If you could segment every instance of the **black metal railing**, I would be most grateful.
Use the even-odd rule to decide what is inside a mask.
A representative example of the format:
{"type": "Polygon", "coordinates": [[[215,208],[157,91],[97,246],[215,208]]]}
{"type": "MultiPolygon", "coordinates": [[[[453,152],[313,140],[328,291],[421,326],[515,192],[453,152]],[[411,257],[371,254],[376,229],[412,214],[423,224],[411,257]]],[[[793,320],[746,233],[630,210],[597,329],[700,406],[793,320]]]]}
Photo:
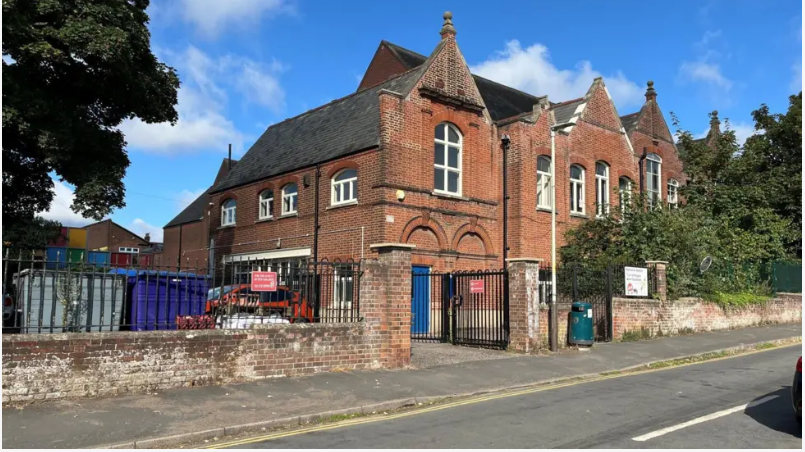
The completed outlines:
{"type": "Polygon", "coordinates": [[[206,262],[169,265],[160,263],[159,259],[142,259],[143,265],[121,265],[64,260],[49,261],[29,255],[7,256],[2,261],[3,333],[42,333],[167,330],[189,328],[247,328],[255,324],[310,322],[354,322],[360,320],[360,264],[355,262],[313,262],[305,260],[295,262],[271,263],[245,260],[227,261],[210,267],[206,262]],[[271,290],[251,285],[254,272],[270,273],[277,286],[271,290]]]}

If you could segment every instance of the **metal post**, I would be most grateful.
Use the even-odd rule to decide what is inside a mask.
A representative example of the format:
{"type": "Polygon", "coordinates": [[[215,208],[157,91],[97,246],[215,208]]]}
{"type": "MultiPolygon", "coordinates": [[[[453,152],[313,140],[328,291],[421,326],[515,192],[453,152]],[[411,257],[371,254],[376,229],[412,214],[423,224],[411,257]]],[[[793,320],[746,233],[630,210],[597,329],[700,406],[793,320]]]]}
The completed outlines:
{"type": "MultiPolygon", "coordinates": [[[[318,285],[319,281],[318,277],[318,246],[319,224],[319,189],[320,169],[319,165],[316,165],[315,170],[315,175],[314,179],[315,183],[314,194],[315,201],[314,208],[314,233],[313,256],[314,260],[313,264],[314,268],[313,283],[313,304],[312,308],[314,313],[318,313],[319,307],[319,296],[318,285]]],[[[301,305],[299,310],[301,312],[301,305]]],[[[302,301],[300,300],[300,305],[302,301]]]]}
{"type": "Polygon", "coordinates": [[[556,301],[557,284],[556,279],[556,190],[555,183],[556,177],[555,164],[556,160],[555,141],[556,130],[552,127],[551,132],[551,178],[550,182],[551,202],[551,297],[549,327],[550,335],[550,350],[554,352],[558,351],[558,317],[556,301]]]}

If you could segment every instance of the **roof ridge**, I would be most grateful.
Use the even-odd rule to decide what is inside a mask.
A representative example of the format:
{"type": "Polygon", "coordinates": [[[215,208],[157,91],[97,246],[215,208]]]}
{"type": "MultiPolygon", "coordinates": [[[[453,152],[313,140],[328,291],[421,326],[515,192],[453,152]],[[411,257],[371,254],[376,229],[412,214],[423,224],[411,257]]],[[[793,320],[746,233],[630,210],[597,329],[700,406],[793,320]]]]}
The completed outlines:
{"type": "Polygon", "coordinates": [[[564,105],[584,100],[584,96],[578,98],[557,103],[551,106],[551,108],[553,108],[564,105]]]}
{"type": "Polygon", "coordinates": [[[419,68],[420,67],[416,67],[391,77],[378,84],[371,86],[359,91],[356,91],[340,98],[335,99],[327,103],[306,111],[273,124],[266,128],[266,131],[286,122],[299,118],[307,114],[311,113],[340,102],[357,95],[362,94],[373,88],[377,87],[399,78],[419,68]]]}
{"type": "Polygon", "coordinates": [[[385,43],[391,47],[395,47],[398,49],[404,50],[418,56],[422,57],[426,59],[429,58],[429,57],[399,45],[393,43],[384,39],[381,39],[381,43],[385,43]]]}
{"type": "Polygon", "coordinates": [[[627,114],[620,116],[622,118],[630,116],[638,115],[641,112],[639,111],[633,113],[627,114]]]}

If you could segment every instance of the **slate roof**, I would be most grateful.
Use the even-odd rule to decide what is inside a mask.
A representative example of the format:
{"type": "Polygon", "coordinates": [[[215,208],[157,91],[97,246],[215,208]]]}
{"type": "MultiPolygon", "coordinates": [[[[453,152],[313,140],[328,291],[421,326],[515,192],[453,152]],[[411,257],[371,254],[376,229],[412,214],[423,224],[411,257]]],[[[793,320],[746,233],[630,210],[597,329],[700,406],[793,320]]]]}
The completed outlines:
{"type": "Polygon", "coordinates": [[[374,87],[357,92],[269,127],[244,155],[237,166],[219,183],[209,193],[215,193],[301,168],[330,160],[379,145],[379,123],[380,117],[378,93],[383,89],[401,93],[409,91],[421,75],[419,70],[411,70],[374,87]]]}
{"type": "MultiPolygon", "coordinates": [[[[512,117],[525,112],[530,112],[539,101],[538,97],[479,76],[472,74],[477,87],[492,119],[496,121],[512,117]]],[[[426,56],[420,54],[387,41],[383,41],[391,51],[397,55],[405,66],[409,69],[420,66],[427,60],[426,56]]]]}
{"type": "Polygon", "coordinates": [[[556,124],[560,124],[565,123],[570,121],[579,105],[584,104],[584,98],[579,98],[573,100],[564,102],[559,104],[555,104],[552,108],[555,116],[556,124]]]}
{"type": "MultiPolygon", "coordinates": [[[[211,190],[214,188],[215,182],[210,187],[193,201],[175,217],[162,228],[167,228],[202,220],[204,209],[209,203],[211,190]]],[[[216,181],[220,180],[228,174],[229,170],[229,164],[228,159],[223,159],[216,176],[216,181]]],[[[239,160],[232,160],[231,165],[233,169],[237,164],[239,160]]]]}
{"type": "Polygon", "coordinates": [[[637,126],[640,112],[636,112],[631,114],[625,115],[620,117],[622,124],[627,133],[629,133],[634,130],[637,126]]]}
{"type": "Polygon", "coordinates": [[[209,192],[212,187],[210,187],[168,223],[163,228],[168,228],[201,220],[203,215],[204,208],[209,202],[210,197],[209,192]]]}

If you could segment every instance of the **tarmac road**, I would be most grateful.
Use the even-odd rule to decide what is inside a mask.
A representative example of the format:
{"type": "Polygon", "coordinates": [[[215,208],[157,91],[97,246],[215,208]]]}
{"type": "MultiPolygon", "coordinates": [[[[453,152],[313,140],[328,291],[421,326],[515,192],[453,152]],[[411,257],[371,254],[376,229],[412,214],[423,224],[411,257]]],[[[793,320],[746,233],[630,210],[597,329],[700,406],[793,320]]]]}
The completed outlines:
{"type": "Polygon", "coordinates": [[[801,354],[801,344],[789,347],[642,374],[629,375],[514,396],[497,396],[491,399],[442,409],[437,408],[391,419],[367,418],[354,425],[315,427],[305,434],[282,433],[267,440],[264,436],[241,440],[228,446],[239,448],[757,448],[802,448],[801,429],[795,420],[791,406],[790,388],[797,359],[801,354]]]}

